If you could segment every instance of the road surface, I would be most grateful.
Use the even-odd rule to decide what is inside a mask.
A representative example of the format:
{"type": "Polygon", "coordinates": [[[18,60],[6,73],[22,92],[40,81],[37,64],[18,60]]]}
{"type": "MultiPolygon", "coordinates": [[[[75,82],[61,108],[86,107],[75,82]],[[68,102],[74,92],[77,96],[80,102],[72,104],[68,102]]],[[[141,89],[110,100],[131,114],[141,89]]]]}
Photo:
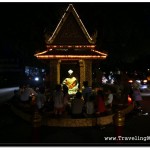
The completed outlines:
{"type": "Polygon", "coordinates": [[[18,90],[20,88],[18,87],[10,87],[8,88],[1,88],[0,91],[0,103],[4,103],[3,102],[8,100],[12,98],[14,94],[14,90],[18,90]]]}

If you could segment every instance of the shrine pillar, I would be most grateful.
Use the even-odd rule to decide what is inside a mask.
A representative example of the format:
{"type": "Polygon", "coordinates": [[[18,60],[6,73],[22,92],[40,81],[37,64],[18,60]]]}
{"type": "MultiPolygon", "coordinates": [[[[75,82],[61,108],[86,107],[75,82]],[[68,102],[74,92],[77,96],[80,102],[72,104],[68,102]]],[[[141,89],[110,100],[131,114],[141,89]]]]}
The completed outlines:
{"type": "Polygon", "coordinates": [[[84,80],[85,82],[85,65],[84,60],[79,60],[80,74],[80,87],[78,88],[82,89],[83,83],[84,80]]]}
{"type": "Polygon", "coordinates": [[[92,60],[84,60],[85,66],[85,81],[88,81],[88,85],[91,86],[92,86],[92,60]]]}
{"type": "Polygon", "coordinates": [[[79,60],[80,72],[80,89],[82,89],[83,83],[83,81],[88,81],[89,86],[92,86],[92,61],[90,60],[79,60]]]}
{"type": "Polygon", "coordinates": [[[57,67],[57,84],[60,84],[60,68],[61,60],[58,60],[57,67]]]}

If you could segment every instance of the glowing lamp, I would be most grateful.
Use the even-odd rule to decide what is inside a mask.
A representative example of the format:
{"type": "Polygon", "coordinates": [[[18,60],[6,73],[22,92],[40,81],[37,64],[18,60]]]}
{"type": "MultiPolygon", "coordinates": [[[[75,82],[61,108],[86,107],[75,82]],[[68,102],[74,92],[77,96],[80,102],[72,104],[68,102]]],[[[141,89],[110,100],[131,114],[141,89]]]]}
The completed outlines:
{"type": "Polygon", "coordinates": [[[131,104],[132,103],[132,99],[128,94],[128,104],[131,104]]]}
{"type": "Polygon", "coordinates": [[[135,80],[139,83],[141,83],[141,81],[139,80],[135,80]]]}
{"type": "Polygon", "coordinates": [[[37,77],[35,77],[35,81],[39,81],[39,78],[37,77]]]}
{"type": "Polygon", "coordinates": [[[147,83],[147,80],[143,80],[144,83],[147,83]]]}
{"type": "Polygon", "coordinates": [[[131,80],[127,81],[130,83],[133,83],[133,81],[131,80]]]}
{"type": "Polygon", "coordinates": [[[68,72],[70,76],[73,72],[74,71],[70,69],[68,72]]]}

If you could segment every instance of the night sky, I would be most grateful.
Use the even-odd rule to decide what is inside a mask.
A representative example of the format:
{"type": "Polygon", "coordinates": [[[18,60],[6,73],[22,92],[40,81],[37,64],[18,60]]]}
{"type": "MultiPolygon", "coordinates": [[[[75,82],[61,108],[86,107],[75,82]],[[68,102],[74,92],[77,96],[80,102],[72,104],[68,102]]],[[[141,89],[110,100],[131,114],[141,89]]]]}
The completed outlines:
{"type": "MultiPolygon", "coordinates": [[[[91,36],[94,32],[98,31],[97,44],[97,49],[108,53],[109,55],[107,62],[110,66],[111,65],[119,66],[124,63],[129,64],[137,62],[141,66],[144,64],[147,68],[150,64],[150,58],[149,60],[150,52],[150,3],[114,3],[116,2],[111,3],[107,2],[108,3],[83,3],[74,3],[73,4],[83,23],[91,36]]],[[[45,49],[45,42],[44,40],[46,35],[51,35],[53,32],[69,4],[69,3],[27,3],[4,3],[0,2],[0,44],[1,58],[6,58],[4,57],[20,59],[21,62],[33,64],[33,55],[37,50],[41,50],[41,51],[45,49]]]]}

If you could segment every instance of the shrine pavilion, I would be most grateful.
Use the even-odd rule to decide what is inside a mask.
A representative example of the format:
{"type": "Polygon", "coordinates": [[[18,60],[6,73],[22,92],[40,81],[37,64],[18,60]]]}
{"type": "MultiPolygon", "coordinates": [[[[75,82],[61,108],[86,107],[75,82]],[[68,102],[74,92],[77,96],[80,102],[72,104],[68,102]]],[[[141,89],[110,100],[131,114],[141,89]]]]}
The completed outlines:
{"type": "Polygon", "coordinates": [[[83,85],[83,81],[88,81],[90,87],[92,84],[92,62],[95,60],[102,60],[106,58],[107,54],[95,49],[96,47],[95,42],[96,44],[96,40],[89,35],[85,27],[75,9],[71,3],[66,10],[52,35],[49,38],[46,42],[46,50],[36,53],[35,55],[38,59],[43,60],[47,60],[49,63],[50,70],[49,79],[49,84],[52,89],[57,84],[61,84],[68,75],[68,70],[72,70],[73,72],[73,76],[77,78],[79,85],[80,90],[83,85]]]}

